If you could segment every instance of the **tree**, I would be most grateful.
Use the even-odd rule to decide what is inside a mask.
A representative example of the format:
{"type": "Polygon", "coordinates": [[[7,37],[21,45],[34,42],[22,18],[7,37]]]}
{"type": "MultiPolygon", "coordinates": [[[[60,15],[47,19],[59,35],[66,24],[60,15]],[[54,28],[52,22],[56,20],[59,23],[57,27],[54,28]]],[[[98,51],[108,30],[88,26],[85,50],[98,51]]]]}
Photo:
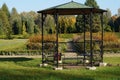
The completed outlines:
{"type": "Polygon", "coordinates": [[[4,33],[6,36],[6,38],[10,39],[11,37],[11,33],[12,31],[8,20],[7,16],[4,11],[0,10],[0,14],[1,24],[2,22],[1,28],[3,29],[4,33]]]}
{"type": "Polygon", "coordinates": [[[108,20],[108,25],[111,26],[111,30],[114,31],[115,31],[115,26],[116,28],[115,22],[118,17],[119,16],[115,15],[114,16],[113,15],[109,21],[108,20]]]}
{"type": "Polygon", "coordinates": [[[23,27],[22,32],[23,35],[27,35],[25,23],[23,21],[23,26],[22,29],[23,27]]]}
{"type": "Polygon", "coordinates": [[[41,18],[41,14],[37,14],[37,18],[35,19],[35,23],[38,27],[39,26],[40,29],[42,25],[41,24],[41,20],[42,22],[41,18]]]}
{"type": "Polygon", "coordinates": [[[76,17],[74,16],[68,16],[68,24],[67,31],[65,32],[70,33],[72,33],[76,31],[75,29],[76,17]]]}
{"type": "Polygon", "coordinates": [[[2,27],[5,35],[6,35],[6,38],[10,39],[11,37],[12,30],[11,29],[9,21],[10,14],[8,8],[6,4],[4,3],[2,6],[1,11],[0,9],[0,14],[2,22],[2,26],[4,27],[2,27]]]}
{"type": "MultiPolygon", "coordinates": [[[[99,15],[95,14],[92,16],[92,21],[93,25],[92,30],[93,32],[97,32],[100,31],[101,27],[100,24],[100,20],[99,15]]],[[[96,1],[94,0],[86,0],[85,5],[88,6],[95,8],[99,8],[99,7],[96,1]]],[[[89,31],[90,25],[89,27],[89,22],[90,16],[89,15],[85,17],[86,19],[86,29],[87,27],[89,31]]]]}
{"type": "Polygon", "coordinates": [[[84,30],[83,23],[83,19],[82,15],[78,15],[76,18],[76,24],[75,22],[76,30],[77,33],[85,31],[84,30]]]}
{"type": "Polygon", "coordinates": [[[112,14],[109,8],[105,9],[108,11],[106,12],[104,12],[104,16],[108,18],[109,19],[110,19],[112,14]]]}
{"type": "MultiPolygon", "coordinates": [[[[92,21],[93,25],[92,28],[92,32],[96,32],[100,31],[100,27],[101,29],[100,24],[100,20],[99,15],[95,14],[92,16],[92,21]]],[[[76,18],[76,26],[75,24],[76,28],[76,31],[79,32],[83,32],[84,30],[84,29],[83,25],[84,27],[83,20],[84,22],[83,17],[82,15],[78,15],[76,18]]],[[[85,5],[88,6],[95,8],[99,8],[99,7],[96,1],[94,0],[86,0],[85,5]]],[[[90,24],[89,26],[90,22],[90,15],[85,15],[85,22],[86,26],[85,27],[85,31],[90,31],[90,24]]]]}
{"type": "Polygon", "coordinates": [[[13,34],[17,35],[18,34],[22,34],[22,22],[21,17],[18,13],[16,9],[17,8],[12,8],[11,14],[10,17],[10,23],[12,27],[13,33],[13,34]]]}
{"type": "Polygon", "coordinates": [[[120,16],[120,7],[118,10],[118,16],[120,16]]]}
{"type": "Polygon", "coordinates": [[[110,19],[111,21],[111,12],[108,8],[107,10],[108,11],[104,13],[104,30],[110,32],[110,31],[114,31],[114,30],[109,24],[110,19]]]}
{"type": "Polygon", "coordinates": [[[115,21],[114,23],[115,27],[115,32],[120,32],[120,17],[118,17],[115,21]]]}
{"type": "Polygon", "coordinates": [[[85,5],[95,8],[99,8],[99,7],[96,1],[94,0],[86,0],[85,5]]]}
{"type": "Polygon", "coordinates": [[[34,28],[35,24],[34,23],[34,19],[31,17],[27,17],[27,24],[26,22],[27,26],[26,24],[27,31],[29,34],[33,34],[34,32],[34,28]]]}
{"type": "Polygon", "coordinates": [[[4,11],[8,18],[10,17],[10,13],[6,4],[4,3],[2,6],[1,10],[4,11]]]}
{"type": "Polygon", "coordinates": [[[54,19],[51,15],[47,15],[47,17],[46,17],[44,25],[46,27],[44,27],[48,34],[49,32],[50,34],[55,32],[55,26],[54,19]]]}
{"type": "Polygon", "coordinates": [[[26,28],[26,32],[29,34],[33,34],[34,32],[34,28],[35,24],[34,19],[29,12],[27,13],[28,12],[23,12],[22,14],[21,12],[22,22],[22,27],[25,23],[26,28]]]}
{"type": "Polygon", "coordinates": [[[59,32],[62,33],[66,33],[67,23],[67,18],[66,20],[65,16],[60,16],[58,20],[59,28],[59,32]]]}
{"type": "MultiPolygon", "coordinates": [[[[34,32],[35,34],[40,33],[40,29],[38,25],[35,25],[34,28],[34,32]]],[[[51,33],[52,33],[52,32],[51,31],[51,33]]]]}
{"type": "Polygon", "coordinates": [[[1,17],[0,20],[0,35],[3,35],[4,31],[3,30],[3,25],[1,17]]]}
{"type": "Polygon", "coordinates": [[[75,23],[76,21],[75,16],[67,15],[69,16],[60,16],[58,21],[59,27],[59,32],[62,33],[70,33],[75,32],[75,23]]]}

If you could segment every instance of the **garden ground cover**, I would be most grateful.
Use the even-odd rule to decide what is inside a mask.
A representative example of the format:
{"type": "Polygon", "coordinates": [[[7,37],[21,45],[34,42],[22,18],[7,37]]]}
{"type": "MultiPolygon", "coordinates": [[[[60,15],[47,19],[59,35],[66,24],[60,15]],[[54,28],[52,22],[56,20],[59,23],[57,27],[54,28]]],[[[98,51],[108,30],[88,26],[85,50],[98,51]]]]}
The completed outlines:
{"type": "MultiPolygon", "coordinates": [[[[39,58],[30,58],[24,57],[21,57],[17,58],[0,58],[0,80],[119,80],[120,78],[120,68],[119,66],[103,67],[97,67],[97,70],[94,71],[88,70],[82,67],[75,69],[65,69],[61,71],[56,71],[51,68],[51,66],[42,68],[40,67],[39,66],[40,62],[41,64],[41,59],[39,58]]],[[[104,60],[106,62],[114,64],[118,64],[120,62],[120,57],[105,57],[104,60]],[[118,63],[116,63],[117,61],[118,63]]]]}

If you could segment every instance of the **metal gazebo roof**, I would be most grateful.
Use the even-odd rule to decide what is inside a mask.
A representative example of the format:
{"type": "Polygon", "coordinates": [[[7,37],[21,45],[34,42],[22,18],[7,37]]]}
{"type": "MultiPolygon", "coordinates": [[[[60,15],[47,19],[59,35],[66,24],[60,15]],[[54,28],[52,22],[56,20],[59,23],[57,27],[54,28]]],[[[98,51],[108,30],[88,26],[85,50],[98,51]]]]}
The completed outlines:
{"type": "Polygon", "coordinates": [[[83,4],[72,1],[70,2],[56,6],[49,8],[48,8],[37,12],[39,13],[48,14],[55,15],[53,14],[58,13],[60,15],[71,15],[84,14],[90,14],[91,12],[94,13],[99,13],[106,12],[106,10],[95,8],[87,6],[83,4]]]}

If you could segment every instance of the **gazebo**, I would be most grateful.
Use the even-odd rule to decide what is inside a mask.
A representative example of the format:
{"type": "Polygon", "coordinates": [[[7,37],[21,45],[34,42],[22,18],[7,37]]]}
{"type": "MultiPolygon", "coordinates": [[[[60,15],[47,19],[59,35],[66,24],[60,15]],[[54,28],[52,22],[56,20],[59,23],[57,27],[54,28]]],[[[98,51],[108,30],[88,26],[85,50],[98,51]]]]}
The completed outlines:
{"type": "MultiPolygon", "coordinates": [[[[93,47],[93,42],[92,35],[93,37],[92,30],[92,26],[93,26],[92,22],[92,18],[93,14],[97,14],[96,13],[100,14],[101,26],[101,53],[100,58],[101,56],[101,62],[103,62],[103,13],[107,11],[106,10],[100,9],[95,8],[84,5],[73,1],[70,2],[56,6],[46,9],[39,11],[37,12],[40,13],[41,13],[42,17],[41,16],[42,22],[42,35],[41,33],[42,37],[42,64],[44,64],[44,38],[43,40],[44,32],[43,30],[44,28],[43,25],[44,27],[44,22],[47,15],[47,14],[55,16],[54,17],[54,18],[56,26],[56,40],[55,45],[56,43],[56,51],[58,56],[59,51],[58,50],[59,43],[58,40],[58,33],[59,35],[58,28],[59,30],[58,21],[58,16],[61,15],[83,15],[84,24],[83,28],[84,26],[84,54],[86,51],[85,46],[86,42],[85,35],[85,25],[86,27],[85,20],[85,16],[88,15],[90,16],[90,23],[89,21],[90,29],[90,65],[92,68],[93,64],[93,50],[92,45],[93,47]]],[[[58,58],[57,56],[57,61],[56,67],[59,67],[58,58]]]]}

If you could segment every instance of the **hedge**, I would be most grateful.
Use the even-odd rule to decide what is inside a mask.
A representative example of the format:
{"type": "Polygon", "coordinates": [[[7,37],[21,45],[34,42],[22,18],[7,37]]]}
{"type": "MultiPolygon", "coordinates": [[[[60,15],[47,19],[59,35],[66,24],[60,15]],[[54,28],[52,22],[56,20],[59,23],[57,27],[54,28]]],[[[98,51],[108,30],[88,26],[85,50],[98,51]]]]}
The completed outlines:
{"type": "Polygon", "coordinates": [[[34,55],[41,55],[41,50],[23,50],[19,51],[15,50],[17,51],[0,51],[0,55],[8,55],[12,56],[13,55],[25,55],[29,56],[34,55]]]}

